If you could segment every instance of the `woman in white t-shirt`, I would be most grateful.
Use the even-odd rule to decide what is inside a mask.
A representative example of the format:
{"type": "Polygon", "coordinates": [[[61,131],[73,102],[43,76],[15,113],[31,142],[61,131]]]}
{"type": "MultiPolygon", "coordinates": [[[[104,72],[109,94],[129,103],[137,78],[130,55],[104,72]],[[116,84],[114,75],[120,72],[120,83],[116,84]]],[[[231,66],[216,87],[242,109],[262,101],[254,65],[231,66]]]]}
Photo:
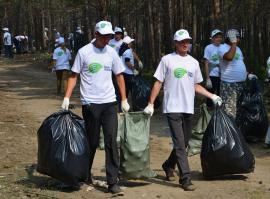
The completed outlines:
{"type": "Polygon", "coordinates": [[[134,56],[132,46],[134,39],[133,39],[128,36],[127,36],[123,38],[123,43],[121,46],[119,50],[119,56],[121,57],[123,64],[124,62],[125,69],[123,73],[125,81],[126,87],[126,96],[128,97],[129,92],[132,92],[132,87],[133,77],[139,74],[139,73],[135,68],[134,60],[134,56]]]}
{"type": "MultiPolygon", "coordinates": [[[[204,64],[206,80],[206,84],[205,85],[209,92],[219,95],[220,87],[220,77],[219,62],[218,49],[221,43],[223,38],[223,34],[221,30],[216,29],[211,32],[211,41],[212,43],[206,46],[204,52],[204,64]]],[[[210,107],[214,107],[212,102],[208,97],[207,102],[207,106],[210,107]]]]}
{"type": "Polygon", "coordinates": [[[61,93],[62,82],[63,82],[64,90],[65,92],[66,90],[67,84],[67,80],[70,69],[70,66],[71,54],[68,48],[66,48],[64,39],[65,38],[61,37],[58,39],[58,43],[59,47],[58,47],[54,50],[53,57],[54,65],[54,69],[56,73],[57,83],[57,95],[60,95],[61,93]]]}
{"type": "Polygon", "coordinates": [[[167,55],[163,56],[155,72],[154,76],[157,80],[152,89],[148,106],[143,110],[147,114],[152,115],[154,111],[154,102],[163,84],[164,85],[163,113],[166,114],[171,133],[173,144],[173,149],[169,157],[162,165],[163,170],[165,171],[166,179],[169,181],[174,180],[174,169],[176,165],[178,166],[180,177],[179,183],[185,191],[193,191],[195,188],[191,181],[191,175],[186,150],[191,135],[192,123],[192,116],[194,112],[194,102],[195,92],[212,99],[214,104],[218,104],[221,105],[222,101],[220,97],[207,91],[207,90],[200,85],[203,80],[198,61],[188,54],[188,49],[191,38],[186,30],[180,29],[174,34],[175,52],[167,55]]]}
{"type": "Polygon", "coordinates": [[[239,32],[235,29],[229,29],[226,34],[225,43],[219,47],[218,53],[220,58],[221,83],[220,90],[220,95],[224,102],[222,105],[222,107],[225,111],[232,119],[237,119],[238,109],[240,105],[239,99],[243,91],[246,78],[247,78],[247,73],[243,55],[241,49],[237,46],[240,41],[240,36],[239,32]]]}

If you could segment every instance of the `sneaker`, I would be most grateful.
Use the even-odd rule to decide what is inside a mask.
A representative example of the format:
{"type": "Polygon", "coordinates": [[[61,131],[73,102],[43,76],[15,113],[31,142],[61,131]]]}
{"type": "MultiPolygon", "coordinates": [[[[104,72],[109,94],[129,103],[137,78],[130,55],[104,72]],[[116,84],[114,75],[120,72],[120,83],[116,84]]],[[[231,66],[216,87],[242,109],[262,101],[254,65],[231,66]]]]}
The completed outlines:
{"type": "Polygon", "coordinates": [[[182,183],[182,188],[186,191],[194,191],[196,189],[195,185],[192,184],[191,180],[188,180],[182,183]]]}
{"type": "Polygon", "coordinates": [[[108,188],[108,192],[113,193],[111,194],[123,195],[123,191],[121,189],[118,184],[112,184],[114,185],[109,185],[108,188]]]}
{"type": "Polygon", "coordinates": [[[175,181],[174,170],[175,169],[170,168],[165,166],[165,162],[164,164],[163,162],[162,167],[164,171],[166,176],[166,180],[169,181],[175,181]]]}

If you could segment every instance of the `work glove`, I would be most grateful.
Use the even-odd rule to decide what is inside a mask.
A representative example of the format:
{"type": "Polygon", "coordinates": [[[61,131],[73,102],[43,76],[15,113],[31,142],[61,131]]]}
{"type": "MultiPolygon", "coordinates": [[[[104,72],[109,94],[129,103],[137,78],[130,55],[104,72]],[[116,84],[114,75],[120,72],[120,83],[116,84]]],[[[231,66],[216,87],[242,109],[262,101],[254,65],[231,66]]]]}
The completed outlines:
{"type": "Polygon", "coordinates": [[[64,96],[63,104],[62,102],[61,108],[65,110],[68,110],[69,106],[69,98],[65,97],[64,96]]]}
{"type": "Polygon", "coordinates": [[[121,102],[121,108],[124,113],[129,111],[130,107],[130,106],[127,101],[127,99],[122,101],[121,102]]]}
{"type": "Polygon", "coordinates": [[[135,69],[133,71],[134,76],[135,76],[139,75],[139,71],[135,69]]]}
{"type": "Polygon", "coordinates": [[[148,115],[152,116],[154,112],[154,105],[149,103],[148,104],[145,108],[143,112],[146,114],[148,114],[148,115]]]}
{"type": "Polygon", "coordinates": [[[221,106],[222,104],[222,99],[218,96],[214,94],[211,99],[212,99],[214,105],[216,105],[221,106]]]}
{"type": "Polygon", "coordinates": [[[138,63],[139,68],[142,69],[143,69],[143,64],[140,60],[138,63]]]}
{"type": "Polygon", "coordinates": [[[227,33],[227,37],[228,37],[231,43],[236,43],[237,41],[237,32],[234,30],[229,30],[227,33]]]}
{"type": "Polygon", "coordinates": [[[212,87],[212,83],[210,78],[209,77],[206,81],[206,88],[211,89],[212,87]]]}
{"type": "Polygon", "coordinates": [[[254,79],[258,79],[258,77],[256,75],[252,74],[248,74],[248,79],[250,80],[254,79]]]}

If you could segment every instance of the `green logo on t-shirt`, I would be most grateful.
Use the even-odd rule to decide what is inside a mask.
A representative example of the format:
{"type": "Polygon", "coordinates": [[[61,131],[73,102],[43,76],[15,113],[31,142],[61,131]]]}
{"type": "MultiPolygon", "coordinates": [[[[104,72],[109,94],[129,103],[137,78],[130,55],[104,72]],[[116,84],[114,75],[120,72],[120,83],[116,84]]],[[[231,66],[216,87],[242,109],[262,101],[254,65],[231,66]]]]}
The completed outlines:
{"type": "Polygon", "coordinates": [[[97,73],[102,69],[102,65],[98,63],[92,63],[88,65],[88,69],[90,73],[97,73]]]}
{"type": "Polygon", "coordinates": [[[61,57],[64,53],[62,52],[64,51],[59,51],[57,54],[57,56],[61,57]]]}
{"type": "Polygon", "coordinates": [[[187,70],[182,68],[178,68],[174,69],[174,75],[175,77],[180,79],[181,78],[186,74],[187,74],[187,70]]]}
{"type": "Polygon", "coordinates": [[[239,60],[240,56],[239,52],[238,54],[237,52],[234,57],[235,60],[239,60]]]}
{"type": "Polygon", "coordinates": [[[117,46],[113,44],[109,44],[109,46],[112,46],[110,47],[115,48],[117,46]]]}
{"type": "Polygon", "coordinates": [[[211,58],[211,60],[215,62],[219,60],[219,56],[216,54],[214,54],[211,58]]]}

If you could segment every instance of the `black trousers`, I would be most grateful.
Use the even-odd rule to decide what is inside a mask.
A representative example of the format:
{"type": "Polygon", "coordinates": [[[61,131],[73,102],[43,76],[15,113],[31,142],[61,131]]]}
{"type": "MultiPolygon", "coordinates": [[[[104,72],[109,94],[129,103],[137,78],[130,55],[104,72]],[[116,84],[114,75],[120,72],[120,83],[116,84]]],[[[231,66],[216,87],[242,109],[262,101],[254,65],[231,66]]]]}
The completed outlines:
{"type": "MultiPolygon", "coordinates": [[[[208,91],[217,95],[221,94],[220,93],[220,77],[218,77],[210,76],[210,79],[212,83],[212,87],[211,89],[207,89],[208,91]]],[[[213,107],[214,104],[213,103],[211,99],[207,98],[207,99],[206,103],[208,107],[213,107]]]]}
{"type": "Polygon", "coordinates": [[[90,150],[90,160],[89,177],[91,174],[91,170],[95,154],[99,143],[100,131],[100,127],[102,127],[104,135],[105,151],[105,160],[106,170],[107,184],[114,184],[118,182],[119,160],[119,156],[117,148],[117,141],[116,143],[118,123],[117,116],[117,102],[101,104],[82,105],[82,112],[88,137],[89,146],[90,150]]]}
{"type": "Polygon", "coordinates": [[[192,114],[180,113],[167,113],[167,118],[171,133],[171,136],[173,143],[174,146],[169,157],[164,163],[166,167],[174,169],[176,164],[179,170],[180,178],[179,182],[181,185],[182,181],[190,180],[191,178],[190,170],[188,160],[186,149],[191,136],[192,124],[192,114]]]}
{"type": "Polygon", "coordinates": [[[12,45],[4,45],[5,55],[5,57],[12,58],[13,58],[12,45]]]}

